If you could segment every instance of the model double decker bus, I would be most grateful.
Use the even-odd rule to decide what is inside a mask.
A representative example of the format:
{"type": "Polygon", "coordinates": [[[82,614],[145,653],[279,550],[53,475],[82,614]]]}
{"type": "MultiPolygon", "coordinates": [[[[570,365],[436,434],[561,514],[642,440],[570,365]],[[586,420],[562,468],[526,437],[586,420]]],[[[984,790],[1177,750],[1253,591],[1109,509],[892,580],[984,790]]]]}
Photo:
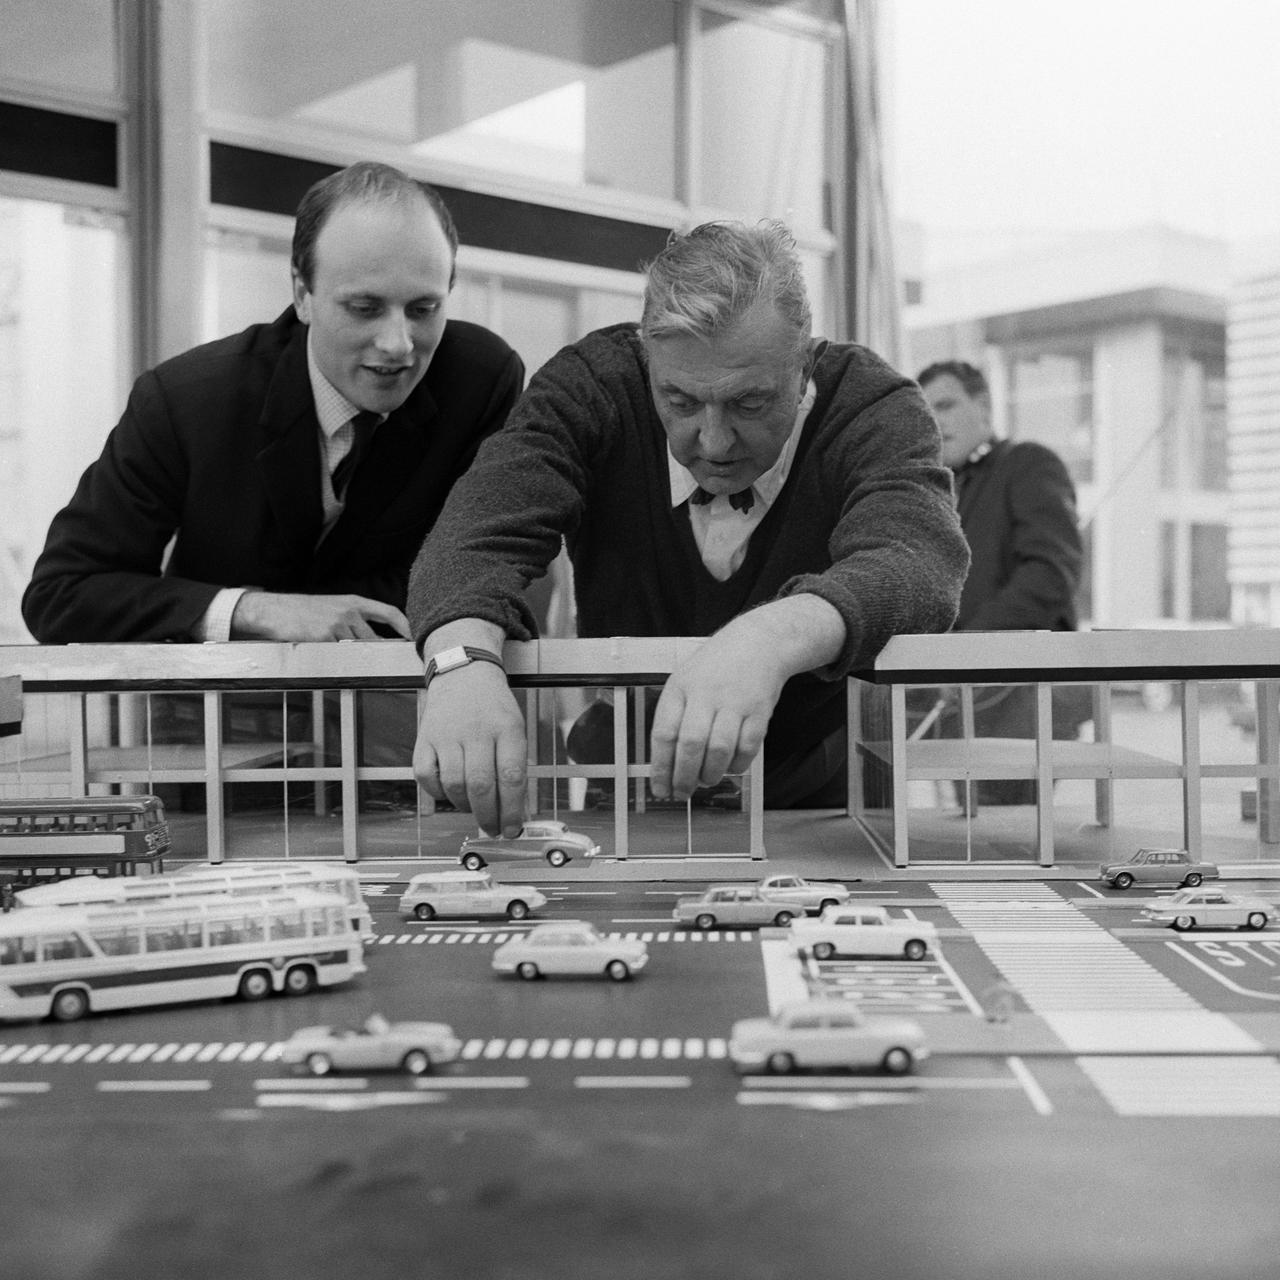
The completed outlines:
{"type": "Polygon", "coordinates": [[[347,906],[353,928],[365,938],[373,934],[371,914],[362,893],[357,873],[351,867],[321,862],[254,862],[230,863],[222,866],[194,865],[171,874],[115,878],[77,877],[23,889],[15,894],[15,906],[22,908],[53,906],[139,905],[190,900],[220,894],[247,896],[304,889],[339,895],[347,906]]]}
{"type": "Polygon", "coordinates": [[[69,1022],[94,1012],[231,997],[257,1001],[277,992],[299,996],[365,972],[362,943],[341,897],[300,890],[253,897],[213,896],[149,905],[30,908],[0,916],[0,1018],[43,1018],[69,1022]]]}
{"type": "Polygon", "coordinates": [[[153,795],[0,799],[0,870],[27,884],[87,872],[110,875],[129,875],[163,870],[163,859],[170,849],[170,834],[162,803],[153,795]]]}

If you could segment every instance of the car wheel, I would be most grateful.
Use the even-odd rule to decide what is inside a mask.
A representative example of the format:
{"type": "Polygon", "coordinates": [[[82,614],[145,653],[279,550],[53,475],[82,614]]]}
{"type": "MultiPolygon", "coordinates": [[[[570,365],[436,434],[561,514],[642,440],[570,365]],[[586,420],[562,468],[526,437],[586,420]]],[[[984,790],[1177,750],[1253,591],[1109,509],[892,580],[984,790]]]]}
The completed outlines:
{"type": "Polygon", "coordinates": [[[793,913],[788,910],[784,910],[777,913],[774,918],[774,924],[779,927],[788,927],[793,918],[793,913]]]}
{"type": "Polygon", "coordinates": [[[791,1074],[795,1069],[795,1059],[790,1053],[779,1051],[770,1054],[766,1060],[766,1070],[772,1074],[791,1074]]]}
{"type": "Polygon", "coordinates": [[[1268,922],[1268,916],[1263,912],[1252,912],[1248,915],[1246,924],[1247,928],[1254,930],[1261,930],[1265,928],[1268,922]]]}
{"type": "Polygon", "coordinates": [[[463,867],[472,871],[477,871],[481,869],[485,866],[485,860],[477,853],[473,852],[469,852],[461,858],[463,867]]]}
{"type": "Polygon", "coordinates": [[[287,970],[284,980],[284,990],[287,995],[294,996],[307,995],[317,987],[317,977],[314,969],[307,965],[296,965],[287,970]]]}
{"type": "Polygon", "coordinates": [[[523,920],[529,916],[530,910],[527,904],[522,900],[517,899],[510,902],[507,907],[507,917],[511,920],[523,920]]]}
{"type": "Polygon", "coordinates": [[[827,960],[835,955],[835,946],[830,942],[823,941],[815,943],[812,948],[812,952],[815,959],[822,960],[827,960]]]}
{"type": "Polygon", "coordinates": [[[1127,890],[1133,883],[1133,876],[1128,873],[1121,873],[1116,875],[1112,883],[1114,887],[1120,890],[1127,890]]]}
{"type": "Polygon", "coordinates": [[[549,864],[554,867],[563,867],[569,860],[569,854],[561,849],[555,848],[547,851],[545,856],[549,864]]]}
{"type": "Polygon", "coordinates": [[[1188,915],[1179,915],[1174,918],[1172,922],[1172,926],[1175,931],[1183,932],[1189,930],[1194,927],[1195,922],[1194,918],[1188,915]]]}
{"type": "Polygon", "coordinates": [[[839,904],[838,900],[833,898],[825,898],[819,903],[818,912],[820,913],[828,908],[838,906],[839,904]]]}
{"type": "Polygon", "coordinates": [[[436,914],[435,910],[430,904],[424,903],[420,903],[414,909],[415,918],[421,921],[428,921],[434,918],[436,914]]]}
{"type": "Polygon", "coordinates": [[[611,961],[606,965],[605,972],[610,979],[616,982],[626,981],[632,974],[626,961],[616,959],[611,961]]]}
{"type": "Polygon", "coordinates": [[[913,1064],[913,1057],[907,1049],[900,1047],[894,1047],[887,1050],[882,1059],[881,1065],[884,1072],[890,1075],[899,1076],[907,1074],[911,1071],[913,1064]]]}
{"type": "Polygon", "coordinates": [[[260,1001],[272,993],[273,987],[271,976],[266,970],[256,969],[244,973],[239,982],[238,993],[241,999],[247,1001],[260,1001]]]}
{"type": "Polygon", "coordinates": [[[539,970],[535,963],[526,961],[518,964],[516,970],[519,977],[525,980],[530,981],[537,979],[539,976],[539,970]]]}
{"type": "Polygon", "coordinates": [[[1202,882],[1203,878],[1201,874],[1192,872],[1188,874],[1183,881],[1183,885],[1187,887],[1198,887],[1202,882]]]}
{"type": "Polygon", "coordinates": [[[307,1069],[313,1076],[326,1076],[332,1071],[332,1061],[326,1053],[315,1052],[307,1055],[305,1063],[307,1069]]]}
{"type": "Polygon", "coordinates": [[[404,1071],[415,1076],[420,1076],[430,1071],[432,1064],[429,1054],[425,1050],[413,1049],[405,1053],[400,1065],[404,1071]]]}
{"type": "Polygon", "coordinates": [[[907,960],[916,961],[923,959],[927,951],[927,945],[922,939],[909,939],[904,946],[904,955],[907,960]]]}
{"type": "Polygon", "coordinates": [[[51,1001],[50,1015],[55,1021],[68,1022],[79,1020],[89,1012],[89,997],[83,990],[76,988],[67,988],[56,993],[51,1001]]]}
{"type": "Polygon", "coordinates": [[[715,917],[709,913],[703,913],[696,916],[694,922],[697,928],[704,931],[710,930],[714,928],[716,923],[715,917]]]}

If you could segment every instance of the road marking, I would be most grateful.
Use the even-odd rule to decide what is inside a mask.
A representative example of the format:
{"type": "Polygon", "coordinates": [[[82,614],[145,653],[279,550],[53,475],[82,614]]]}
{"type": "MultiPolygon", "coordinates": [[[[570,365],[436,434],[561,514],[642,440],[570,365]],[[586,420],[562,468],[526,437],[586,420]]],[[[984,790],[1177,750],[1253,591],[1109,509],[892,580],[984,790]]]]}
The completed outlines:
{"type": "Polygon", "coordinates": [[[807,998],[810,994],[809,985],[805,980],[804,972],[796,962],[788,941],[777,939],[762,939],[759,944],[764,969],[768,1007],[771,1014],[776,1013],[781,1006],[788,1002],[807,998]]]}
{"type": "Polygon", "coordinates": [[[164,1080],[141,1079],[137,1080],[98,1080],[96,1087],[98,1091],[107,1092],[193,1092],[206,1091],[212,1089],[212,1081],[201,1079],[182,1079],[164,1080]]]}
{"type": "Polygon", "coordinates": [[[636,1075],[638,1076],[579,1076],[574,1078],[574,1086],[580,1088],[686,1088],[691,1086],[691,1077],[685,1076],[636,1075]]]}
{"type": "Polygon", "coordinates": [[[1025,1092],[1032,1106],[1039,1115],[1046,1116],[1053,1114],[1053,1106],[1044,1091],[1020,1057],[1012,1056],[1006,1060],[1010,1070],[1025,1092]]]}
{"type": "Polygon", "coordinates": [[[442,1091],[428,1092],[382,1092],[370,1094],[331,1094],[327,1095],[299,1094],[264,1094],[256,1100],[259,1107],[297,1107],[325,1111],[347,1111],[370,1110],[382,1106],[415,1105],[443,1102],[446,1096],[442,1091]]]}
{"type": "Polygon", "coordinates": [[[434,1076],[415,1079],[413,1083],[415,1088],[429,1090],[482,1090],[523,1089],[529,1087],[530,1081],[528,1077],[518,1076],[501,1077],[497,1076],[440,1077],[434,1076]]]}
{"type": "Polygon", "coordinates": [[[0,1082],[0,1094],[27,1094],[46,1093],[50,1091],[52,1086],[47,1082],[0,1082]]]}
{"type": "Polygon", "coordinates": [[[739,1105],[790,1106],[794,1108],[828,1112],[852,1110],[862,1106],[901,1105],[916,1100],[909,1094],[863,1089],[852,1092],[828,1092],[808,1090],[784,1092],[757,1092],[743,1089],[735,1096],[739,1105]]]}
{"type": "Polygon", "coordinates": [[[365,1088],[369,1082],[365,1078],[353,1076],[339,1079],[327,1077],[309,1078],[263,1078],[254,1080],[253,1087],[256,1091],[267,1091],[277,1089],[327,1091],[365,1088]]]}
{"type": "Polygon", "coordinates": [[[0,1064],[6,1064],[12,1061],[27,1050],[28,1046],[24,1044],[20,1043],[11,1045],[4,1049],[0,1054],[0,1064]]]}
{"type": "Polygon", "coordinates": [[[1280,1065],[1273,1059],[1221,1059],[1188,1057],[1128,1058],[1122,1056],[1106,1058],[1080,1057],[1078,1063],[1120,1116],[1280,1116],[1280,1065]]]}
{"type": "Polygon", "coordinates": [[[1236,993],[1248,995],[1261,1000],[1280,1001],[1280,994],[1260,992],[1238,985],[1210,965],[1194,956],[1179,943],[1167,942],[1167,947],[1215,979],[1219,984],[1236,993]]]}

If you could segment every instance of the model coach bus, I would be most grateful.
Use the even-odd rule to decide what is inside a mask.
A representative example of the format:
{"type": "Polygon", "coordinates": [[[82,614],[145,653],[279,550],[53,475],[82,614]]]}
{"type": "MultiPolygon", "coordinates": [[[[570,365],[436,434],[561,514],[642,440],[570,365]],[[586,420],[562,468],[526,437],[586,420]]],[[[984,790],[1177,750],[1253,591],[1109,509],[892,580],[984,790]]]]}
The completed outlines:
{"type": "Polygon", "coordinates": [[[218,896],[156,905],[30,908],[0,916],[0,1018],[42,1018],[71,1022],[91,1012],[231,997],[257,1001],[279,991],[294,996],[347,980],[365,971],[361,937],[352,927],[347,905],[335,895],[301,890],[255,897],[218,896]]]}
{"type": "Polygon", "coordinates": [[[113,875],[126,875],[163,870],[163,859],[170,849],[170,834],[162,803],[153,795],[0,799],[0,871],[9,871],[22,880],[36,881],[88,871],[113,875]]]}
{"type": "Polygon", "coordinates": [[[362,893],[357,872],[348,866],[319,862],[243,862],[220,866],[196,865],[171,874],[132,878],[77,877],[24,889],[15,894],[15,906],[22,908],[53,906],[136,905],[190,900],[217,894],[250,895],[306,889],[340,896],[346,904],[353,928],[365,938],[373,935],[371,914],[362,893]]]}

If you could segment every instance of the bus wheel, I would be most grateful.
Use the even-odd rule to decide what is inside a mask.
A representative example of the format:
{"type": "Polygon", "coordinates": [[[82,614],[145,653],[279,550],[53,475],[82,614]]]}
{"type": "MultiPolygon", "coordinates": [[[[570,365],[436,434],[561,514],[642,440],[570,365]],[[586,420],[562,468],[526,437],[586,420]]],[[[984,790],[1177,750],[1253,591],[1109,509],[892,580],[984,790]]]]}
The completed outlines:
{"type": "Polygon", "coordinates": [[[308,965],[297,965],[287,970],[284,981],[284,989],[286,994],[292,996],[306,995],[315,989],[317,983],[316,972],[308,965]]]}
{"type": "Polygon", "coordinates": [[[51,1005],[50,1014],[53,1019],[60,1022],[73,1022],[83,1017],[89,1012],[89,998],[83,990],[76,988],[68,988],[55,993],[51,1005]]]}
{"type": "Polygon", "coordinates": [[[273,987],[271,976],[267,971],[259,969],[246,971],[240,980],[238,991],[240,998],[246,1001],[260,1001],[272,993],[273,987]]]}

